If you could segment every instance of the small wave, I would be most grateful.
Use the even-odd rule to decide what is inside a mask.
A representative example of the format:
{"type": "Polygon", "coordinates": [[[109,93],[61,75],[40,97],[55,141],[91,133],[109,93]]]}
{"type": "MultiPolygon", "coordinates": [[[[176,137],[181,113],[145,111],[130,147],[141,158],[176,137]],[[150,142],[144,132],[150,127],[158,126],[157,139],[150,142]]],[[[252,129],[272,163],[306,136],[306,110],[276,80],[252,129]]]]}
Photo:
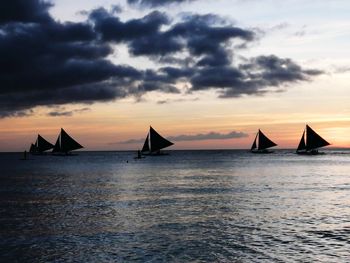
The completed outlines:
{"type": "Polygon", "coordinates": [[[309,231],[309,233],[312,233],[322,238],[331,239],[349,244],[350,244],[349,235],[350,237],[350,227],[348,228],[339,229],[327,230],[321,230],[309,231]]]}

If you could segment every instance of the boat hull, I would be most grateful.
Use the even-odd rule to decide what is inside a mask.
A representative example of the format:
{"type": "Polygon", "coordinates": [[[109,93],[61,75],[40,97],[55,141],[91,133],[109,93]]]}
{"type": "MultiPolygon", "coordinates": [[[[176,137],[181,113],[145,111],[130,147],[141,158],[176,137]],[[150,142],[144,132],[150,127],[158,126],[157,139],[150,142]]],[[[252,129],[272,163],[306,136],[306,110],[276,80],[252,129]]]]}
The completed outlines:
{"type": "Polygon", "coordinates": [[[142,153],[143,156],[166,156],[170,154],[166,152],[154,152],[152,153],[142,153]]]}
{"type": "Polygon", "coordinates": [[[39,152],[41,153],[37,152],[33,152],[29,154],[39,156],[45,156],[50,154],[47,152],[39,152]]]}
{"type": "Polygon", "coordinates": [[[62,157],[67,156],[76,156],[79,154],[73,153],[69,153],[71,152],[65,153],[58,152],[56,153],[52,153],[53,156],[64,156],[62,157]]]}
{"type": "Polygon", "coordinates": [[[317,150],[311,150],[309,151],[296,151],[296,154],[301,155],[320,155],[324,154],[324,152],[320,152],[317,150]]]}
{"type": "Polygon", "coordinates": [[[269,154],[273,153],[273,151],[265,149],[263,150],[252,150],[249,152],[256,154],[269,154]]]}

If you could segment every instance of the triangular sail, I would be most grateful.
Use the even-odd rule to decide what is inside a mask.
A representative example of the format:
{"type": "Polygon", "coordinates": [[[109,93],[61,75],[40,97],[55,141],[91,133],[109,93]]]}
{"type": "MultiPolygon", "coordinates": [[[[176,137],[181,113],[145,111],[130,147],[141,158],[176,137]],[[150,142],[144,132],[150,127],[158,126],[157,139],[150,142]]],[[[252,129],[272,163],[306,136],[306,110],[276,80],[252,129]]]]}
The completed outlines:
{"type": "Polygon", "coordinates": [[[45,140],[42,136],[38,135],[38,137],[36,143],[37,151],[41,153],[51,149],[55,146],[53,145],[49,142],[45,140]]]}
{"type": "Polygon", "coordinates": [[[68,152],[82,148],[84,147],[82,146],[71,137],[61,128],[61,131],[53,148],[53,153],[68,153],[68,152]]]}
{"type": "Polygon", "coordinates": [[[54,153],[61,152],[60,138],[61,136],[60,134],[57,139],[53,149],[52,152],[54,153]]]}
{"type": "Polygon", "coordinates": [[[37,152],[36,146],[32,143],[29,150],[30,153],[34,153],[37,152]]]}
{"type": "Polygon", "coordinates": [[[149,135],[148,133],[142,149],[141,152],[149,152],[150,151],[149,144],[149,135]]]}
{"type": "Polygon", "coordinates": [[[254,141],[251,147],[251,150],[253,150],[257,148],[257,138],[259,133],[257,133],[255,137],[254,141]]]}
{"type": "Polygon", "coordinates": [[[150,147],[150,151],[152,152],[156,152],[162,149],[170,146],[174,144],[173,143],[164,138],[160,135],[151,127],[150,128],[150,147]]]}
{"type": "Polygon", "coordinates": [[[325,140],[312,129],[307,124],[306,127],[306,148],[309,150],[315,149],[329,145],[331,144],[329,143],[325,140]]]}
{"type": "Polygon", "coordinates": [[[83,148],[83,146],[82,146],[71,137],[62,129],[61,130],[61,151],[66,153],[71,151],[83,148]]]}
{"type": "Polygon", "coordinates": [[[303,133],[297,149],[297,151],[305,150],[306,149],[305,138],[304,139],[305,135],[305,129],[303,133]]]}
{"type": "Polygon", "coordinates": [[[258,150],[262,150],[272,147],[276,146],[277,144],[272,141],[268,138],[259,130],[259,143],[258,150]]]}

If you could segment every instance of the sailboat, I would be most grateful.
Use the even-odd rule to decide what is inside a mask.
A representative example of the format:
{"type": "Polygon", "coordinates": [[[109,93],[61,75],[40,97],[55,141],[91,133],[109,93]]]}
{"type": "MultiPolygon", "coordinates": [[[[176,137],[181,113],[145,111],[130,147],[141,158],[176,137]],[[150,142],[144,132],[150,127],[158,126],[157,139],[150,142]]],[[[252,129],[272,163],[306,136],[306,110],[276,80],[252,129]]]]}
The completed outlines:
{"type": "Polygon", "coordinates": [[[82,146],[66,133],[66,131],[62,128],[61,127],[61,131],[53,148],[52,153],[55,155],[72,155],[71,151],[83,148],[83,146],[82,146]]]}
{"type": "Polygon", "coordinates": [[[304,130],[296,152],[297,154],[301,154],[314,155],[319,154],[318,149],[319,148],[330,145],[330,143],[329,143],[314,131],[310,126],[306,125],[306,127],[304,130]]]}
{"type": "Polygon", "coordinates": [[[163,137],[159,134],[150,126],[150,129],[145,140],[141,153],[144,155],[164,155],[166,154],[160,151],[160,150],[168,147],[174,144],[163,137]]]}
{"type": "Polygon", "coordinates": [[[253,153],[271,153],[273,152],[267,149],[271,147],[277,146],[277,144],[270,140],[267,136],[263,134],[261,130],[259,129],[256,135],[250,151],[253,153]]]}
{"type": "Polygon", "coordinates": [[[30,147],[29,152],[32,154],[42,155],[43,154],[48,150],[52,149],[55,146],[49,142],[42,137],[39,133],[36,141],[34,145],[33,142],[30,147]]]}
{"type": "MultiPolygon", "coordinates": [[[[34,152],[31,153],[36,154],[44,154],[44,152],[49,150],[53,148],[53,144],[48,142],[48,141],[43,138],[39,133],[33,148],[34,152]]],[[[29,151],[32,150],[32,147],[31,147],[29,151]]]]}

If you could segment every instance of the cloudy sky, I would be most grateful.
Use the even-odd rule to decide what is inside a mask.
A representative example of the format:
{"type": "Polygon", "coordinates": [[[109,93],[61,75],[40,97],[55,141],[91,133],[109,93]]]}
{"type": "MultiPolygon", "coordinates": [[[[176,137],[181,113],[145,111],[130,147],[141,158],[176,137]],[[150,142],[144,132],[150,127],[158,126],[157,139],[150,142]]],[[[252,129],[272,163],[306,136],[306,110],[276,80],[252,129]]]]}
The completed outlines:
{"type": "Polygon", "coordinates": [[[350,22],[348,18],[350,3],[344,0],[303,1],[299,0],[168,0],[56,0],[50,1],[28,0],[13,0],[0,2],[0,151],[23,151],[40,134],[54,142],[61,126],[89,150],[109,150],[138,149],[150,124],[162,134],[175,142],[174,149],[249,148],[259,127],[282,148],[292,148],[297,145],[306,122],[336,147],[350,147],[350,105],[349,101],[350,65],[350,22]]]}

